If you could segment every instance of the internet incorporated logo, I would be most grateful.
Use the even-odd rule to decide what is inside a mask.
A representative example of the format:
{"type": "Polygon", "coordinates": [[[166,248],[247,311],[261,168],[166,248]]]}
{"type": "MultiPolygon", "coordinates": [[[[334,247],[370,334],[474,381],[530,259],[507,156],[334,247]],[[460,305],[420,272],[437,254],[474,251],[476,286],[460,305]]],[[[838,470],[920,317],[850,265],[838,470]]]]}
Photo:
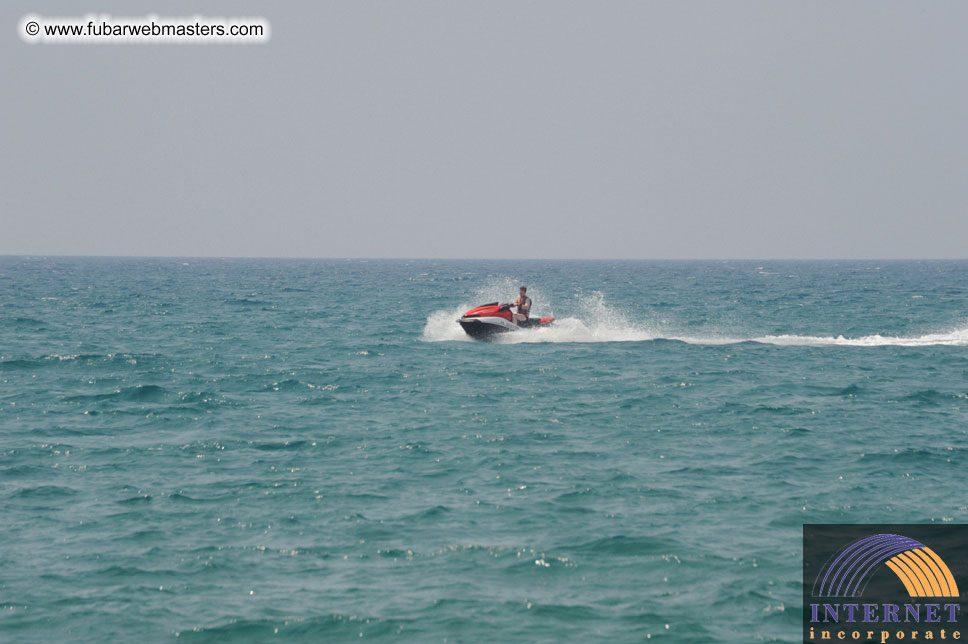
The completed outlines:
{"type": "Polygon", "coordinates": [[[844,524],[838,525],[804,525],[804,643],[833,640],[866,642],[960,640],[961,601],[957,579],[963,578],[968,557],[968,525],[921,525],[885,526],[844,524]]]}

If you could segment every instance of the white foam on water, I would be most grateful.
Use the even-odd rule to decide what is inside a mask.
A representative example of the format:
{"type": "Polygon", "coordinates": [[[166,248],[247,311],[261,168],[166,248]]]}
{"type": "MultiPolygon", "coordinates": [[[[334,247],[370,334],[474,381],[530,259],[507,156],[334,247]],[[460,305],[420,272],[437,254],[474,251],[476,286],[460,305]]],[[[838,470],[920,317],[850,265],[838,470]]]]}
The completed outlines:
{"type": "Polygon", "coordinates": [[[452,309],[437,310],[428,317],[422,335],[422,340],[430,342],[465,341],[472,341],[457,322],[463,312],[468,310],[471,306],[459,306],[452,309]]]}
{"type": "Polygon", "coordinates": [[[968,346],[968,327],[945,333],[930,334],[914,337],[886,336],[878,334],[853,338],[841,335],[835,336],[809,336],[788,334],[759,336],[745,338],[720,336],[684,336],[668,335],[661,339],[675,340],[690,344],[707,345],[724,345],[750,342],[780,346],[807,346],[824,347],[828,346],[857,347],[878,347],[889,346],[912,347],[937,346],[968,346]]]}
{"type": "Polygon", "coordinates": [[[968,346],[968,327],[944,333],[936,333],[910,337],[896,336],[888,336],[877,334],[857,337],[833,336],[812,336],[789,334],[746,337],[720,336],[711,335],[705,336],[684,336],[672,334],[661,334],[654,339],[675,340],[690,344],[705,345],[724,345],[750,342],[780,346],[809,346],[876,347],[889,346],[912,347],[937,346],[968,346]]]}
{"type": "MultiPolygon", "coordinates": [[[[647,325],[634,323],[621,311],[605,304],[603,293],[594,292],[589,294],[579,293],[576,299],[577,315],[556,319],[553,325],[545,328],[530,329],[524,332],[504,334],[495,339],[501,343],[565,342],[580,343],[605,342],[638,342],[656,339],[660,335],[647,325]]],[[[547,316],[541,309],[536,309],[536,315],[547,316]]]]}
{"type": "Polygon", "coordinates": [[[884,336],[879,334],[850,338],[842,335],[835,337],[787,335],[766,336],[750,339],[754,342],[784,346],[840,346],[863,347],[898,346],[905,347],[940,346],[968,346],[968,328],[963,328],[944,333],[936,333],[913,337],[884,336]]]}

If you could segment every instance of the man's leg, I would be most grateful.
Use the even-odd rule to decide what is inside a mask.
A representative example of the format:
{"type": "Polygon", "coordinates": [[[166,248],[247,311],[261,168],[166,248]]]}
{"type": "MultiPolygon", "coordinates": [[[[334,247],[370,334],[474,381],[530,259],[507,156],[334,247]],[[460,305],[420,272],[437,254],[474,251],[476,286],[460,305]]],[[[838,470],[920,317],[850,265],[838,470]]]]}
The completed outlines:
{"type": "Polygon", "coordinates": [[[512,315],[512,320],[514,323],[519,325],[524,322],[528,318],[524,314],[516,313],[512,315]]]}

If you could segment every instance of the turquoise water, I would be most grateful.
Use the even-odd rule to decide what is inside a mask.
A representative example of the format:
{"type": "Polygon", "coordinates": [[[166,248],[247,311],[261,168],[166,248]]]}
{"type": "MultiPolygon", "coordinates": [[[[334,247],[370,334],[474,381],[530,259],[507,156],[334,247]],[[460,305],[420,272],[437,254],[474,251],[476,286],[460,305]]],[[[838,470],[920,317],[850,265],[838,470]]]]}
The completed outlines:
{"type": "Polygon", "coordinates": [[[665,642],[799,641],[801,525],[805,522],[964,522],[968,415],[968,262],[564,262],[1,258],[0,268],[0,641],[177,641],[665,642]],[[520,333],[492,345],[466,340],[453,320],[470,305],[513,298],[519,283],[527,283],[537,313],[557,316],[557,328],[520,333]]]}

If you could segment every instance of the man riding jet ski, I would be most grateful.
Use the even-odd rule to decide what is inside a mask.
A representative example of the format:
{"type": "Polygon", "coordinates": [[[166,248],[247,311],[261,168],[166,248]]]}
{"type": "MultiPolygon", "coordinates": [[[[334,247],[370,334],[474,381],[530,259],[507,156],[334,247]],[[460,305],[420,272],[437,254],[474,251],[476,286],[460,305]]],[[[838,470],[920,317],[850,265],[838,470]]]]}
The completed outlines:
{"type": "Polygon", "coordinates": [[[465,313],[458,321],[461,326],[467,334],[476,339],[486,340],[497,334],[531,328],[546,327],[553,323],[554,317],[545,317],[537,319],[530,318],[531,298],[526,295],[527,287],[521,286],[517,300],[512,304],[501,304],[494,302],[473,308],[465,313]],[[510,310],[512,306],[517,307],[517,313],[512,314],[510,310]]]}
{"type": "Polygon", "coordinates": [[[512,315],[512,321],[520,326],[528,320],[532,302],[531,298],[526,295],[527,287],[522,285],[519,290],[519,295],[513,306],[518,307],[518,312],[512,315]]]}

